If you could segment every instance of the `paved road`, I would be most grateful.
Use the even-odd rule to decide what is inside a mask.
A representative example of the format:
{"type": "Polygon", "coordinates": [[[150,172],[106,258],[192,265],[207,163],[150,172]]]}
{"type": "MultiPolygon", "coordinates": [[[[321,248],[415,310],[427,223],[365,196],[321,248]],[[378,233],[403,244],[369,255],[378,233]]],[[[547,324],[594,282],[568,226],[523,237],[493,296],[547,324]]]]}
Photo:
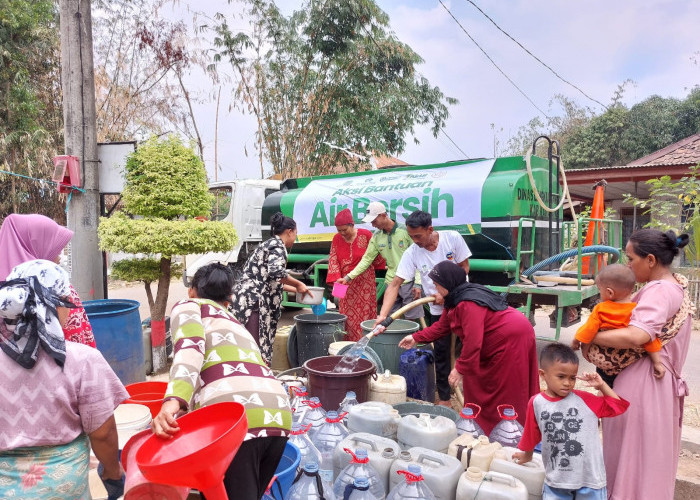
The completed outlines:
{"type": "MultiPolygon", "coordinates": [[[[689,387],[690,395],[687,401],[700,404],[700,329],[696,328],[693,332],[688,356],[683,373],[689,387]]],[[[109,287],[109,298],[120,298],[136,300],[141,303],[140,312],[142,320],[150,316],[144,285],[133,285],[129,284],[117,287],[109,287]]],[[[187,296],[187,291],[181,281],[172,281],[170,288],[167,310],[170,311],[174,303],[187,296]]],[[[536,315],[536,324],[535,328],[537,336],[553,336],[553,330],[549,328],[549,317],[539,309],[536,315]]],[[[568,328],[563,328],[560,337],[560,341],[567,343],[571,341],[576,330],[580,323],[568,328]]],[[[279,326],[292,325],[294,316],[301,311],[295,310],[286,310],[283,314],[279,326]]],[[[593,370],[592,365],[581,358],[581,369],[587,371],[593,370]]],[[[538,348],[544,346],[546,342],[538,341],[538,348]]],[[[155,295],[155,286],[152,291],[155,295]]]]}

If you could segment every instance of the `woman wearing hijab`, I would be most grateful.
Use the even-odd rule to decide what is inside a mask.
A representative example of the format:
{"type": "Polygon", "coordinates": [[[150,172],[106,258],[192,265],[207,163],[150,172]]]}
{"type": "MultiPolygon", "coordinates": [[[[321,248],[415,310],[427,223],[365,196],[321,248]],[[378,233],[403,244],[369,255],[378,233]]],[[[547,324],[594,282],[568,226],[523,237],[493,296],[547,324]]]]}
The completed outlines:
{"type": "MultiPolygon", "coordinates": [[[[364,254],[372,237],[371,231],[361,228],[355,228],[352,214],[350,210],[346,208],[337,214],[334,221],[337,231],[332,241],[328,267],[327,282],[332,283],[343,278],[358,265],[364,254]]],[[[385,269],[387,263],[379,254],[370,267],[364,272],[351,281],[345,297],[339,300],[339,309],[341,313],[347,316],[345,327],[347,334],[346,340],[357,341],[362,337],[361,323],[366,320],[373,319],[377,316],[375,269],[385,269]]]]}
{"type": "Polygon", "coordinates": [[[538,368],[534,328],[523,314],[508,306],[504,298],[482,285],[466,282],[466,273],[461,267],[450,261],[443,261],[435,266],[429,274],[439,293],[444,299],[445,312],[437,323],[421,331],[405,337],[400,343],[400,347],[408,349],[419,343],[430,342],[454,332],[462,341],[463,347],[449,378],[450,385],[462,384],[465,401],[478,404],[482,409],[477,418],[478,423],[488,435],[499,420],[497,406],[503,404],[513,405],[518,415],[518,419],[523,425],[529,398],[539,392],[538,368]]]}
{"type": "MultiPolygon", "coordinates": [[[[0,261],[0,281],[5,279],[14,267],[24,262],[40,259],[59,263],[61,254],[73,236],[73,232],[67,228],[58,224],[51,219],[42,215],[34,214],[23,215],[17,214],[10,214],[4,220],[0,229],[0,253],[3,257],[0,261]]],[[[75,289],[69,284],[70,290],[69,300],[75,307],[71,310],[68,318],[63,328],[65,339],[74,342],[78,342],[92,347],[96,347],[93,331],[79,297],[75,289]]]]}
{"type": "Polygon", "coordinates": [[[54,263],[44,260],[33,260],[15,267],[5,281],[0,281],[0,387],[0,488],[2,498],[40,498],[89,500],[89,445],[103,467],[102,478],[111,498],[117,498],[123,490],[123,473],[118,458],[118,444],[114,410],[129,395],[98,350],[73,342],[66,342],[61,327],[72,304],[67,300],[70,290],[67,273],[54,263]]]}

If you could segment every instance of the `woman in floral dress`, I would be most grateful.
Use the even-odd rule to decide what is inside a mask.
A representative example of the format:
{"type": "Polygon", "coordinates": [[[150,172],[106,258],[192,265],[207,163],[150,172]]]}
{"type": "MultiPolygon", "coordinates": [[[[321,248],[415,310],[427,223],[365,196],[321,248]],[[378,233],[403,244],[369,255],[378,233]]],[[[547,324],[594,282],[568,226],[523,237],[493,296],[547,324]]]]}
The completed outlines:
{"type": "Polygon", "coordinates": [[[287,248],[291,248],[296,239],[297,233],[296,224],[294,220],[278,212],[271,217],[270,222],[273,237],[260,244],[249,257],[245,265],[242,278],[233,291],[231,308],[236,319],[242,323],[258,343],[264,361],[269,365],[271,360],[273,344],[277,326],[281,314],[283,285],[287,285],[302,296],[309,292],[305,284],[289,275],[286,268],[287,260],[287,248]]]}
{"type": "MultiPolygon", "coordinates": [[[[375,270],[386,269],[386,262],[379,254],[369,268],[350,282],[345,298],[339,300],[339,311],[347,316],[345,328],[347,333],[346,340],[355,341],[360,339],[362,335],[361,323],[366,320],[376,318],[377,313],[375,270]]],[[[338,213],[334,221],[338,232],[333,238],[330,252],[327,282],[332,283],[344,277],[358,265],[367,248],[372,235],[371,231],[361,228],[355,228],[353,218],[349,209],[345,209],[338,213]]]]}

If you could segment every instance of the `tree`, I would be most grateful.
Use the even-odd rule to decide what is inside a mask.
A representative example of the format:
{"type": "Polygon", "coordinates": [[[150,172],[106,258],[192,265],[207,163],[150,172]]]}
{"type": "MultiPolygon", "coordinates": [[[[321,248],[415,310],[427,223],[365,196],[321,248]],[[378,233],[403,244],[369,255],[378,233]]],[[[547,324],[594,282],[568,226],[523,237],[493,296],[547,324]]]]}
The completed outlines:
{"type": "Polygon", "coordinates": [[[674,98],[664,98],[658,95],[654,95],[631,107],[627,116],[627,122],[621,138],[626,157],[630,161],[645,156],[662,148],[676,141],[675,134],[679,128],[678,117],[682,101],[674,98]]]}
{"type": "Polygon", "coordinates": [[[690,169],[689,174],[674,182],[668,175],[646,181],[649,187],[649,199],[642,199],[629,195],[625,195],[625,201],[643,209],[645,213],[650,214],[650,222],[645,226],[663,230],[661,231],[674,230],[677,234],[686,233],[691,235],[690,243],[685,249],[686,259],[697,268],[700,268],[700,213],[698,209],[700,205],[700,163],[690,169]]]}
{"type": "MultiPolygon", "coordinates": [[[[0,0],[0,169],[16,174],[50,180],[53,165],[51,159],[61,147],[63,123],[60,98],[59,45],[57,26],[57,14],[54,3],[50,0],[0,0]]],[[[42,213],[59,221],[65,219],[62,200],[53,186],[13,175],[0,174],[0,218],[12,212],[42,213]]]]}
{"type": "Polygon", "coordinates": [[[153,138],[140,145],[138,149],[128,157],[126,165],[126,185],[123,195],[124,208],[128,214],[142,218],[131,218],[123,213],[101,219],[98,231],[101,249],[109,251],[152,255],[150,259],[137,259],[121,264],[114,269],[115,274],[127,279],[144,281],[152,320],[152,338],[154,346],[154,371],[160,371],[166,366],[164,320],[172,268],[172,256],[229,250],[235,246],[237,238],[234,228],[226,223],[209,221],[203,222],[194,217],[209,216],[213,199],[209,193],[204,165],[192,148],[186,146],[176,137],[170,136],[161,140],[153,138]],[[154,300],[150,284],[157,280],[157,292],[154,300]]]}
{"type": "Polygon", "coordinates": [[[388,16],[371,0],[327,0],[323,2],[307,1],[300,10],[286,18],[270,0],[244,0],[253,33],[233,31],[223,15],[217,15],[215,29],[216,62],[229,61],[240,82],[233,95],[258,119],[257,144],[262,176],[264,161],[271,163],[275,173],[285,176],[322,173],[339,164],[350,168],[351,160],[339,147],[365,157],[375,154],[397,154],[405,149],[406,134],[413,134],[415,125],[429,125],[436,137],[448,116],[447,105],[456,103],[418,74],[416,66],[423,61],[409,46],[398,40],[390,30],[388,16]]]}
{"type": "Polygon", "coordinates": [[[165,0],[97,0],[95,12],[95,73],[98,137],[99,141],[115,141],[139,139],[154,135],[177,133],[196,141],[199,157],[203,158],[203,146],[192,104],[195,98],[183,82],[184,75],[196,65],[204,66],[203,53],[189,37],[184,22],[172,22],[159,18],[158,10],[165,0]]]}

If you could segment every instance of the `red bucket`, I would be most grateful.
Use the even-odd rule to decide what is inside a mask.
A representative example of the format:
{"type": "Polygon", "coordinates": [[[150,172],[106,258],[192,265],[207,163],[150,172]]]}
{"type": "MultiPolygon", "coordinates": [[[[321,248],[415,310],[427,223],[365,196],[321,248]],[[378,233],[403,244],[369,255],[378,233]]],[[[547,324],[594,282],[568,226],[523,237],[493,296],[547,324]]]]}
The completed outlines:
{"type": "Polygon", "coordinates": [[[169,439],[164,439],[154,435],[147,439],[136,452],[135,458],[139,468],[146,479],[153,482],[193,488],[200,490],[210,500],[227,499],[223,483],[224,474],[243,441],[248,428],[247,418],[242,404],[230,402],[225,402],[207,406],[184,415],[177,420],[180,430],[169,439]]]}
{"type": "Polygon", "coordinates": [[[167,389],[168,382],[152,381],[140,382],[127,385],[125,387],[130,396],[124,403],[139,404],[147,406],[150,409],[152,417],[155,418],[158,414],[162,405],[163,399],[167,389]]]}

